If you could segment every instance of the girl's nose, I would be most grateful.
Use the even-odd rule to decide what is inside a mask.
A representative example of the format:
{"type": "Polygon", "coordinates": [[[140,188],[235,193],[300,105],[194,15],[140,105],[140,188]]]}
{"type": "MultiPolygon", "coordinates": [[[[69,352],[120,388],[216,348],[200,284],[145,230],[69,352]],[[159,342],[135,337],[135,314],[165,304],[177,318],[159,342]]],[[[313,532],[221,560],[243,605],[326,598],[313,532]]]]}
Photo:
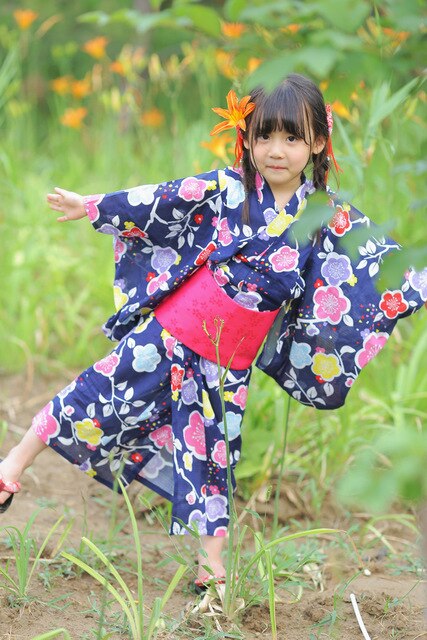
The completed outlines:
{"type": "Polygon", "coordinates": [[[277,140],[273,140],[270,147],[270,155],[273,157],[283,157],[285,153],[284,147],[281,141],[277,140]]]}

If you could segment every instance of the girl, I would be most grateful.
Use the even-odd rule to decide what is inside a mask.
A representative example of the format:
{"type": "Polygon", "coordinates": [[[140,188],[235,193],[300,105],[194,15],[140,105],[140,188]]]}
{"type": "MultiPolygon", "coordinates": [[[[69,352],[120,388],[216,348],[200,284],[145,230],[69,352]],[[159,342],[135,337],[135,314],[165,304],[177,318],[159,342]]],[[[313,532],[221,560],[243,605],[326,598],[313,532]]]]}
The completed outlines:
{"type": "MultiPolygon", "coordinates": [[[[427,269],[420,273],[409,270],[402,288],[378,294],[373,283],[384,254],[399,247],[389,239],[371,237],[359,250],[360,258],[353,261],[339,241],[351,231],[368,225],[368,219],[347,203],[325,198],[331,205],[330,219],[312,238],[298,239],[298,220],[312,192],[325,192],[331,156],[331,120],[320,91],[310,80],[291,74],[269,95],[259,88],[239,103],[232,91],[227,97],[228,109],[215,110],[226,119],[213,132],[236,126],[236,167],[154,185],[148,185],[105,195],[83,196],[58,188],[46,197],[51,208],[60,213],[59,223],[88,217],[96,230],[113,235],[116,274],[114,290],[117,311],[104,326],[107,336],[120,342],[110,354],[85,371],[41,410],[26,435],[1,464],[0,502],[5,510],[19,487],[21,473],[47,445],[100,482],[112,488],[117,473],[126,486],[135,479],[172,501],[171,534],[186,534],[189,527],[198,529],[213,577],[225,576],[221,555],[229,520],[223,414],[221,409],[215,345],[220,327],[219,354],[222,373],[232,357],[232,363],[225,379],[225,402],[232,470],[240,458],[240,433],[253,359],[268,332],[268,339],[257,363],[298,401],[321,409],[340,406],[362,367],[383,347],[397,319],[415,311],[427,297],[427,269]]],[[[201,565],[207,562],[200,553],[197,584],[203,585],[210,576],[201,565]]]]}

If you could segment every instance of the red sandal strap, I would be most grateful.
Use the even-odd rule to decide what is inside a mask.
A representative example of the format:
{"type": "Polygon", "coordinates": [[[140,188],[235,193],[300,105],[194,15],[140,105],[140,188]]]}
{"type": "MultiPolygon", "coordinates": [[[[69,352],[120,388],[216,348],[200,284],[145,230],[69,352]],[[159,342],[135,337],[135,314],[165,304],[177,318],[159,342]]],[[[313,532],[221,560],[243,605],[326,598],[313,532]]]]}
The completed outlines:
{"type": "Polygon", "coordinates": [[[16,482],[4,480],[0,475],[0,491],[5,491],[12,494],[17,493],[21,490],[21,483],[16,481],[16,482]]]}

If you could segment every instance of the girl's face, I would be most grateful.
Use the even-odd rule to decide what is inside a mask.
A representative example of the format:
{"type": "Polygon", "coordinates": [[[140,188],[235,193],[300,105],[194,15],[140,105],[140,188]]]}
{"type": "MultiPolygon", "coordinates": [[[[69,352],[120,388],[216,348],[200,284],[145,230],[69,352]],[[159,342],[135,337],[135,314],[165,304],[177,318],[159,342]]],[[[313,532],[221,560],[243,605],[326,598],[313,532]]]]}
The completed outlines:
{"type": "MultiPolygon", "coordinates": [[[[269,133],[260,134],[254,141],[251,148],[251,156],[257,170],[267,181],[274,192],[294,193],[301,184],[301,175],[308,163],[312,153],[319,153],[325,145],[325,141],[320,139],[310,146],[303,138],[298,138],[284,130],[275,130],[269,133]]],[[[246,148],[250,148],[249,142],[245,139],[244,143],[246,148]]]]}

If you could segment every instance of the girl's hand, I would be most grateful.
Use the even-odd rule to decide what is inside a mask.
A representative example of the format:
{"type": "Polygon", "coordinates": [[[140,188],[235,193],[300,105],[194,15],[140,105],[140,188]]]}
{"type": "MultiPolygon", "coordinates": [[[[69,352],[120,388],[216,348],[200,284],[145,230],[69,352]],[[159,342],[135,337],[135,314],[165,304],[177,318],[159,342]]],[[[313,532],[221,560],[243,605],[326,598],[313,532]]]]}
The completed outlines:
{"type": "Polygon", "coordinates": [[[62,222],[81,219],[81,218],[85,217],[86,213],[84,207],[84,201],[82,196],[74,192],[68,191],[61,188],[55,187],[55,194],[47,194],[47,201],[51,209],[56,211],[61,212],[61,216],[57,218],[57,221],[62,222]]]}

